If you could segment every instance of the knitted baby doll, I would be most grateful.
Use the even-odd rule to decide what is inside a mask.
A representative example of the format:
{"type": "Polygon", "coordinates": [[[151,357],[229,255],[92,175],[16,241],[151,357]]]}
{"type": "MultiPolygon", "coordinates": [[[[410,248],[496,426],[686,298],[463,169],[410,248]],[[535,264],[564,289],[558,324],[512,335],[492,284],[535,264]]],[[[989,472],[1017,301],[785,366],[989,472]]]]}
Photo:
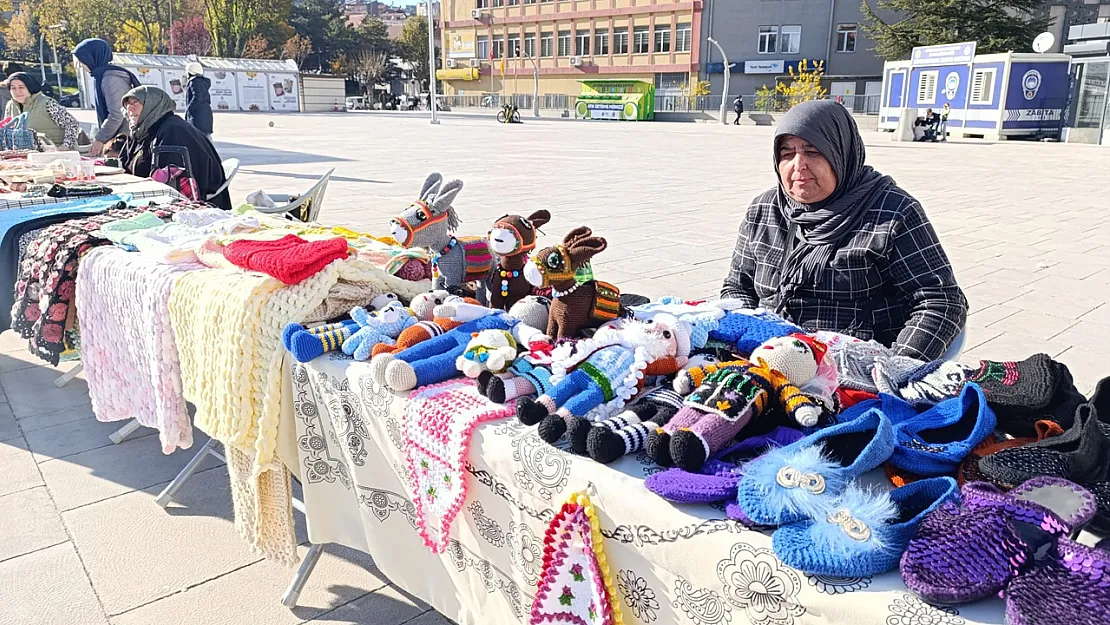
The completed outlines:
{"type": "Polygon", "coordinates": [[[483,372],[502,373],[510,367],[517,355],[517,344],[510,331],[499,330],[484,330],[475,334],[466,347],[465,351],[456,361],[456,368],[469,378],[478,378],[483,372]]]}
{"type": "MultiPolygon", "coordinates": [[[[687,398],[682,409],[665,425],[649,435],[646,448],[655,461],[664,466],[677,466],[688,471],[697,471],[712,454],[725,447],[752,419],[765,413],[775,400],[786,414],[803,427],[815,426],[823,411],[821,404],[797,388],[817,375],[825,348],[821,343],[805,335],[795,335],[771,338],[751,353],[752,361],[740,360],[706,368],[714,371],[701,379],[699,384],[687,398]]],[[[675,389],[681,393],[692,381],[704,376],[704,372],[690,371],[679,375],[675,382],[675,389]]]]}
{"type": "Polygon", "coordinates": [[[691,326],[670,316],[661,315],[648,322],[628,321],[619,328],[600,328],[591,339],[584,339],[573,346],[559,347],[553,366],[555,385],[536,400],[524,399],[517,403],[517,418],[526,425],[539,424],[538,433],[547,443],[553,443],[569,432],[574,453],[585,454],[590,422],[586,417],[592,413],[604,418],[619,410],[640,390],[645,376],[674,374],[687,362],[691,349],[690,344],[691,326]]]}
{"type": "Polygon", "coordinates": [[[360,327],[352,336],[343,342],[342,351],[358,360],[363,361],[370,358],[372,347],[378,344],[393,344],[402,331],[417,323],[414,315],[399,302],[394,301],[388,304],[380,311],[368,312],[359,306],[351,310],[351,316],[360,327]]]}
{"type": "MultiPolygon", "coordinates": [[[[283,345],[294,357],[299,362],[308,362],[327,352],[340,350],[345,342],[359,329],[360,325],[356,320],[346,320],[338,322],[308,328],[296,323],[287,324],[283,331],[283,345]]],[[[372,310],[379,311],[394,302],[403,307],[396,294],[388,292],[377,295],[368,305],[372,310]]]]}

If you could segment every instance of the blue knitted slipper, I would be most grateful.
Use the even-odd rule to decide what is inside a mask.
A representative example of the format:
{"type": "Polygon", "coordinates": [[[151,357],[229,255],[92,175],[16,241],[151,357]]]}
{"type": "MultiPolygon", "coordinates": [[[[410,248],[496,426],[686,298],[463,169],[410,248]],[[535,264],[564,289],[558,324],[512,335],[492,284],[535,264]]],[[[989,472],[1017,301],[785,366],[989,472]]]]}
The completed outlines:
{"type": "Polygon", "coordinates": [[[840,577],[870,577],[897,568],[899,560],[923,519],[941,504],[958,496],[956,481],[948,476],[917,481],[889,492],[875,493],[864,489],[853,483],[848,485],[841,497],[830,502],[826,511],[812,519],[779,528],[773,535],[773,547],[776,554],[786,564],[807,574],[840,577]]]}
{"type": "Polygon", "coordinates": [[[828,427],[785,447],[766,453],[744,467],[745,475],[738,486],[737,503],[747,517],[756,524],[767,526],[785,525],[821,514],[831,499],[840,495],[851,480],[887,461],[894,449],[893,426],[883,413],[876,408],[848,422],[828,427]]]}
{"type": "Polygon", "coordinates": [[[892,464],[899,469],[926,476],[954,474],[962,460],[995,429],[997,423],[995,415],[978,385],[970,383],[964,386],[958,397],[943,401],[914,418],[897,425],[894,430],[897,444],[891,459],[892,464]]]}

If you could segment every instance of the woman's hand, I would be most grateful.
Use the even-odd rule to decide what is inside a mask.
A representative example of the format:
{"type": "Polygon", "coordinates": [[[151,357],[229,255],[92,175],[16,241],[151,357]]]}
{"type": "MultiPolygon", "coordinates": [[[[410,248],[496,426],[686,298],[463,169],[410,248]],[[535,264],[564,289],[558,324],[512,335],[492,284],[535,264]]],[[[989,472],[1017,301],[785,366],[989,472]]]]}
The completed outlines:
{"type": "Polygon", "coordinates": [[[88,153],[88,155],[93,157],[102,156],[104,148],[104,143],[99,141],[94,141],[90,146],[88,153]]]}

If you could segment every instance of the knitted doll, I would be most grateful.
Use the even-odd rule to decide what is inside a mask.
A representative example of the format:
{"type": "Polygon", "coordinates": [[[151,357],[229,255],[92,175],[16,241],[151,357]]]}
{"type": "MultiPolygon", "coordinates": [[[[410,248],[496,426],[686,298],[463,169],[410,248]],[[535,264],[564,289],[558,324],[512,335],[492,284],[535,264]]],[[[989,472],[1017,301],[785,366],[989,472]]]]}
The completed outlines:
{"type": "Polygon", "coordinates": [[[477,388],[479,393],[495,403],[502,404],[524,396],[545,393],[551,389],[551,371],[553,344],[541,339],[532,341],[523,352],[518,355],[506,372],[497,374],[487,371],[480,374],[477,380],[477,388]]]}
{"type": "MultiPolygon", "coordinates": [[[[714,371],[702,379],[686,400],[683,408],[665,425],[649,435],[646,448],[655,461],[664,466],[676,465],[688,471],[697,471],[705,460],[724,447],[753,419],[763,414],[769,409],[771,401],[776,401],[788,416],[804,427],[815,426],[824,410],[820,403],[797,388],[818,374],[818,365],[824,356],[824,345],[805,335],[796,334],[788,337],[772,338],[752,352],[752,361],[742,360],[704,368],[714,371]]],[[[689,371],[679,375],[675,382],[675,389],[680,392],[686,389],[691,380],[697,380],[703,373],[689,371]]]]}
{"type": "Polygon", "coordinates": [[[591,339],[584,339],[573,346],[559,347],[553,366],[555,385],[536,400],[525,399],[517,403],[517,416],[524,425],[540,424],[538,432],[547,443],[553,443],[569,432],[574,453],[585,454],[590,422],[586,417],[591,414],[604,418],[618,411],[640,390],[645,376],[675,374],[687,361],[691,350],[690,341],[691,327],[671,316],[659,315],[649,322],[628,321],[620,328],[601,328],[591,339]]]}
{"type": "Polygon", "coordinates": [[[533,288],[523,274],[524,267],[528,260],[528,256],[535,248],[537,230],[550,221],[551,215],[547,210],[539,210],[526,217],[515,215],[505,215],[496,221],[488,234],[489,249],[497,256],[497,264],[490,278],[490,306],[497,309],[507,310],[518,301],[533,292],[533,288]]]}
{"type": "Polygon", "coordinates": [[[375,357],[381,354],[391,354],[414,346],[422,342],[441,335],[461,325],[464,322],[436,316],[434,312],[437,307],[452,300],[457,300],[478,305],[477,300],[470,298],[460,298],[456,296],[447,295],[445,291],[434,291],[414,298],[412,307],[414,314],[419,321],[402,331],[398,337],[395,344],[385,343],[380,343],[374,346],[371,351],[371,357],[375,357]]]}
{"type": "MultiPolygon", "coordinates": [[[[283,330],[283,345],[294,357],[299,362],[308,362],[327,352],[340,350],[345,342],[359,329],[360,325],[356,320],[343,320],[343,321],[306,328],[300,323],[290,323],[283,330]]],[[[372,310],[378,311],[393,303],[403,307],[395,293],[387,292],[377,296],[368,304],[372,310]]]]}
{"type": "Polygon", "coordinates": [[[618,317],[620,310],[620,292],[614,286],[594,279],[589,264],[591,258],[605,249],[608,243],[603,238],[591,236],[593,232],[587,227],[579,227],[565,236],[563,244],[543,249],[535,253],[523,269],[526,280],[537,288],[551,288],[553,298],[547,332],[552,339],[577,338],[583,329],[595,327],[618,317]]]}
{"type": "Polygon", "coordinates": [[[475,334],[466,347],[465,351],[456,361],[456,368],[469,378],[477,378],[482,372],[502,373],[512,365],[517,354],[517,344],[510,331],[499,330],[484,330],[475,334]]]}
{"type": "MultiPolygon", "coordinates": [[[[400,215],[392,219],[390,230],[392,236],[403,247],[426,247],[433,255],[433,283],[436,289],[445,289],[456,295],[472,295],[466,292],[466,284],[474,281],[484,284],[491,272],[493,260],[487,240],[482,237],[457,237],[453,234],[459,226],[459,218],[452,204],[463,186],[462,180],[454,180],[444,183],[441,174],[433,173],[425,181],[419,199],[414,202],[400,215]]],[[[480,300],[484,298],[484,294],[476,294],[480,300]]]]}
{"type": "Polygon", "coordinates": [[[379,344],[393,344],[402,331],[417,323],[414,315],[399,302],[391,302],[381,310],[368,313],[364,308],[357,307],[351,311],[351,316],[360,327],[352,336],[343,342],[342,351],[358,360],[363,361],[370,358],[372,347],[379,344]]]}

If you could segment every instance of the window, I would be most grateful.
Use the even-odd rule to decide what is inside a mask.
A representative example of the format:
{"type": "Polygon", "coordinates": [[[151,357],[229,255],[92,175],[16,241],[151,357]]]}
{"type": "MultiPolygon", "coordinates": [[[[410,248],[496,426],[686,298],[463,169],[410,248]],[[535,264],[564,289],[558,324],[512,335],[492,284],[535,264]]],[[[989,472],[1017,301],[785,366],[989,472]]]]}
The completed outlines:
{"type": "Polygon", "coordinates": [[[570,56],[571,36],[570,31],[560,31],[558,35],[558,51],[557,55],[560,57],[570,56]]]}
{"type": "Polygon", "coordinates": [[[970,104],[977,105],[989,105],[993,104],[994,87],[996,75],[996,69],[991,68],[989,69],[978,69],[974,71],[971,84],[970,104]]]}
{"type": "Polygon", "coordinates": [[[801,25],[785,25],[781,27],[780,35],[779,52],[785,54],[798,54],[800,50],[801,25]]]}
{"type": "Polygon", "coordinates": [[[773,54],[777,52],[778,26],[759,26],[759,33],[758,54],[773,54]]]}
{"type": "Polygon", "coordinates": [[[657,25],[655,32],[654,45],[654,52],[659,53],[667,53],[671,51],[671,34],[669,25],[661,25],[663,30],[658,29],[660,25],[657,25]]]}
{"type": "Polygon", "coordinates": [[[589,31],[575,31],[575,55],[582,57],[589,56],[590,52],[590,40],[591,36],[589,31]]]}
{"type": "Polygon", "coordinates": [[[595,38],[594,55],[598,56],[609,55],[609,46],[610,34],[606,26],[606,30],[595,31],[595,38]]]}
{"type": "Polygon", "coordinates": [[[508,58],[516,58],[520,57],[521,47],[520,49],[521,39],[519,35],[510,35],[508,39],[508,58]]]}
{"type": "Polygon", "coordinates": [[[504,42],[504,36],[495,36],[492,41],[493,49],[493,57],[498,59],[503,58],[505,51],[504,42]]]}
{"type": "Polygon", "coordinates": [[[650,50],[650,38],[649,27],[644,26],[642,27],[635,27],[633,31],[633,52],[636,54],[647,54],[650,50]]]}
{"type": "Polygon", "coordinates": [[[627,28],[615,28],[613,34],[613,54],[627,54],[629,50],[629,36],[627,28]]]}
{"type": "Polygon", "coordinates": [[[504,0],[492,0],[492,7],[496,8],[503,7],[504,5],[504,0]]]}
{"type": "Polygon", "coordinates": [[[536,2],[536,0],[524,0],[523,4],[527,5],[530,4],[535,4],[536,2]]]}
{"type": "Polygon", "coordinates": [[[476,4],[476,8],[481,9],[490,7],[490,0],[477,0],[476,4]]]}
{"type": "Polygon", "coordinates": [[[533,34],[528,34],[524,40],[524,56],[528,58],[534,58],[536,55],[536,36],[533,34]]]}
{"type": "Polygon", "coordinates": [[[508,0],[508,5],[511,6],[516,6],[520,4],[520,0],[508,0]]]}
{"type": "Polygon", "coordinates": [[[917,100],[919,104],[935,104],[936,98],[936,90],[938,79],[938,71],[922,72],[919,76],[917,100]]]}
{"type": "Polygon", "coordinates": [[[553,33],[549,32],[543,32],[540,37],[540,56],[543,57],[549,58],[553,56],[554,40],[553,33]]]}
{"type": "Polygon", "coordinates": [[[490,51],[490,41],[488,36],[478,36],[476,42],[476,54],[478,59],[488,59],[490,51]]]}
{"type": "Polygon", "coordinates": [[[856,24],[839,24],[837,28],[837,52],[846,53],[855,53],[857,32],[858,28],[856,24]]]}
{"type": "Polygon", "coordinates": [[[675,52],[691,52],[692,32],[691,24],[678,24],[676,28],[676,33],[675,52]]]}

